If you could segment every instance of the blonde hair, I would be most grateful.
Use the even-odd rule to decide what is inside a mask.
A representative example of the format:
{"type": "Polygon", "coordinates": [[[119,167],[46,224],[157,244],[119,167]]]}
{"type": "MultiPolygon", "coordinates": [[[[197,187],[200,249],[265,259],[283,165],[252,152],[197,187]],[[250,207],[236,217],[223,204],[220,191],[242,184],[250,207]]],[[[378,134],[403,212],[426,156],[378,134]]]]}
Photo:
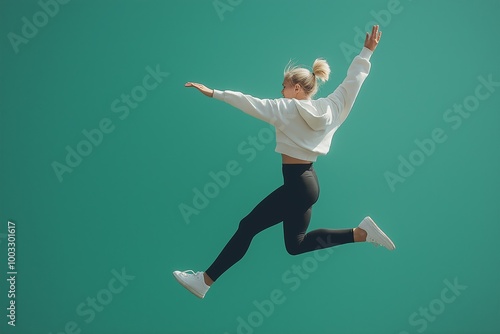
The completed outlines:
{"type": "Polygon", "coordinates": [[[317,58],[313,63],[312,72],[307,69],[295,66],[293,66],[290,62],[285,69],[284,74],[284,80],[292,84],[292,85],[299,84],[303,89],[306,95],[310,98],[314,96],[317,93],[319,85],[317,79],[321,80],[322,82],[326,82],[329,78],[331,71],[329,66],[326,60],[321,58],[317,58]]]}

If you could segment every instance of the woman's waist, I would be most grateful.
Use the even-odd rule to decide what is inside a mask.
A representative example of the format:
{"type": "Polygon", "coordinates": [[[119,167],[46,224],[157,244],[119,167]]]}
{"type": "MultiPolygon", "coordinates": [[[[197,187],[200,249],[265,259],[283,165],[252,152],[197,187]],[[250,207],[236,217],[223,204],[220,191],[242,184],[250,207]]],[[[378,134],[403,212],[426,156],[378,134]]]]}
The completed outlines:
{"type": "Polygon", "coordinates": [[[290,156],[285,154],[281,154],[282,158],[282,164],[286,165],[291,164],[295,164],[312,165],[312,162],[310,161],[300,159],[296,158],[290,156]]]}

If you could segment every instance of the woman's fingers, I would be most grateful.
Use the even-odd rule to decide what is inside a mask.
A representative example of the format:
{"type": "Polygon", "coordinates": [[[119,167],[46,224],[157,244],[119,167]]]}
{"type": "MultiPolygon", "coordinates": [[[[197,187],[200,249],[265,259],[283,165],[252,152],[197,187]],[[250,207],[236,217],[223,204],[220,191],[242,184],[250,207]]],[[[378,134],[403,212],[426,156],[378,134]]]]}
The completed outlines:
{"type": "Polygon", "coordinates": [[[380,29],[378,25],[373,25],[372,27],[371,34],[370,32],[366,32],[365,42],[364,46],[371,50],[372,51],[374,51],[381,37],[382,32],[378,30],[380,29]]]}
{"type": "Polygon", "coordinates": [[[379,32],[379,27],[378,25],[374,25],[372,28],[371,36],[369,37],[374,40],[378,40],[380,38],[381,32],[380,30],[379,32]]]}
{"type": "Polygon", "coordinates": [[[209,88],[202,84],[190,82],[185,83],[185,87],[193,87],[197,89],[202,93],[207,96],[213,97],[213,90],[209,89],[209,88]]]}
{"type": "Polygon", "coordinates": [[[185,87],[194,87],[198,89],[202,89],[201,88],[203,85],[196,83],[191,82],[187,82],[185,85],[185,87]]]}
{"type": "Polygon", "coordinates": [[[369,38],[373,40],[378,43],[382,35],[382,31],[379,31],[379,27],[378,25],[374,25],[372,28],[372,32],[369,38]]]}

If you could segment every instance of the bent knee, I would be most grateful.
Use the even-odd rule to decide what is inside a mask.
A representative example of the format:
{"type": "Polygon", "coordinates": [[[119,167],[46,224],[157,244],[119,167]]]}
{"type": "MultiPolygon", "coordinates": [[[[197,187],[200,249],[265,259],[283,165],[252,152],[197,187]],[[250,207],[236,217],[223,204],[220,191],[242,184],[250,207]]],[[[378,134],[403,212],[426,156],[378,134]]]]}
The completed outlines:
{"type": "Polygon", "coordinates": [[[298,245],[285,245],[286,250],[288,254],[294,256],[298,255],[302,253],[299,248],[298,245]]]}

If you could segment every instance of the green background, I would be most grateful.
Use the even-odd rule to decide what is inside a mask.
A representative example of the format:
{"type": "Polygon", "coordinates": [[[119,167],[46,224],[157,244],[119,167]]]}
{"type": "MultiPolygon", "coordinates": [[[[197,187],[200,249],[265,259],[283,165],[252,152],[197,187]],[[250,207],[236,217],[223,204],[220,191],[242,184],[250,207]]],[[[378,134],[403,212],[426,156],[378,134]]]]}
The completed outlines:
{"type": "Polygon", "coordinates": [[[449,109],[474,95],[480,76],[500,82],[498,32],[500,1],[444,1],[402,0],[396,8],[393,1],[252,1],[220,0],[230,8],[219,15],[212,1],[73,1],[59,5],[58,12],[15,52],[8,33],[22,34],[23,16],[31,22],[41,6],[37,1],[0,1],[0,301],[0,331],[7,333],[64,333],[65,326],[76,333],[294,333],[500,333],[499,207],[499,86],[455,129],[443,118],[449,109]],[[398,245],[394,253],[368,244],[340,246],[329,252],[311,253],[293,257],[286,253],[279,224],[256,237],[246,257],[220,278],[202,301],[193,296],[172,279],[172,270],[206,270],[238,226],[239,220],[282,181],[279,155],[274,152],[274,140],[262,146],[253,159],[237,150],[239,145],[249,145],[249,136],[266,135],[270,127],[221,102],[211,100],[183,86],[186,81],[199,81],[210,87],[240,91],[262,98],[279,98],[283,69],[291,58],[309,67],[316,57],[326,57],[332,68],[331,80],[320,89],[317,97],[324,97],[342,81],[353,54],[345,55],[341,46],[360,49],[355,41],[357,27],[363,31],[370,22],[380,22],[383,38],[372,59],[372,69],[350,115],[334,138],[330,153],[315,164],[321,186],[320,201],[315,205],[311,227],[354,228],[365,215],[371,215],[398,245]],[[81,131],[94,129],[107,117],[114,127],[81,163],[59,181],[52,166],[54,160],[64,165],[68,146],[74,149],[85,138],[81,131]],[[193,205],[194,190],[213,181],[208,173],[221,171],[234,159],[242,170],[187,223],[179,209],[180,204],[193,205]],[[148,66],[170,74],[122,120],[110,104],[143,83],[148,66]],[[7,220],[17,223],[16,327],[7,326],[7,220]],[[397,173],[401,158],[418,157],[416,140],[425,140],[438,127],[447,135],[404,181],[389,187],[385,172],[397,173]],[[77,313],[78,306],[91,298],[112,296],[92,320],[77,313]],[[132,276],[119,293],[109,294],[114,270],[132,276]],[[282,291],[281,303],[261,312],[256,305],[268,300],[274,290],[282,291]],[[443,303],[441,296],[453,297],[445,281],[463,286],[452,303],[443,303]],[[290,271],[301,265],[303,277],[290,271]],[[237,329],[242,318],[248,327],[237,329]]]}

